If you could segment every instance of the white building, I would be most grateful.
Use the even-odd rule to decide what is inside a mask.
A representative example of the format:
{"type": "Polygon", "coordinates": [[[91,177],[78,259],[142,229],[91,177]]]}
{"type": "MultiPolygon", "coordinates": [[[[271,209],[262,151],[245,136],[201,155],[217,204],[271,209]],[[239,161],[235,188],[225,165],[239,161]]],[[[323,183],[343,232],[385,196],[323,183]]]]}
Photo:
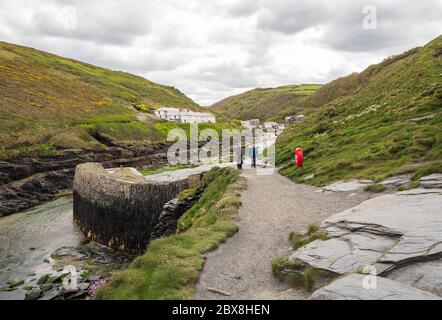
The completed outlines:
{"type": "Polygon", "coordinates": [[[216,123],[216,118],[213,114],[204,112],[195,112],[187,109],[167,108],[160,108],[155,111],[155,115],[161,119],[168,120],[166,121],[171,121],[183,123],[216,123]]]}

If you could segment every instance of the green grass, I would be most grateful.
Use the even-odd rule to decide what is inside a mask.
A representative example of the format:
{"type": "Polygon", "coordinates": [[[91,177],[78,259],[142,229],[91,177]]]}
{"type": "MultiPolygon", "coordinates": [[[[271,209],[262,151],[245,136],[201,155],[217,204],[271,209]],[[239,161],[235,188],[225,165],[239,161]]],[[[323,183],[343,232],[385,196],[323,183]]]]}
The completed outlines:
{"type": "Polygon", "coordinates": [[[245,120],[257,118],[261,120],[271,120],[282,121],[287,116],[306,111],[301,105],[302,100],[312,95],[322,86],[314,84],[306,84],[304,85],[291,85],[275,88],[259,88],[234,96],[225,99],[209,107],[214,111],[231,118],[245,120]]]}
{"type": "MultiPolygon", "coordinates": [[[[157,131],[166,139],[171,130],[176,129],[180,129],[184,131],[189,138],[190,136],[190,131],[191,125],[187,123],[163,122],[159,122],[154,126],[157,131]]],[[[211,123],[204,123],[198,124],[198,130],[200,134],[203,130],[210,129],[216,131],[221,138],[223,130],[229,130],[240,129],[240,123],[234,121],[230,121],[230,122],[210,124],[211,123]]]]}
{"type": "Polygon", "coordinates": [[[377,65],[371,66],[361,73],[342,78],[322,87],[304,101],[316,110],[309,115],[305,121],[289,127],[279,138],[276,145],[277,164],[282,167],[280,172],[295,181],[318,185],[323,185],[336,181],[356,178],[371,179],[379,182],[388,177],[400,174],[418,172],[428,167],[433,168],[432,172],[440,172],[440,162],[442,158],[442,100],[440,93],[442,89],[442,60],[436,53],[442,46],[442,36],[425,46],[389,59],[377,65]],[[305,154],[305,162],[302,171],[289,164],[293,157],[293,149],[301,145],[305,154]],[[306,181],[305,176],[315,174],[313,179],[306,181]]]}
{"type": "MultiPolygon", "coordinates": [[[[322,270],[311,268],[303,262],[298,260],[293,260],[286,257],[277,257],[272,262],[272,270],[273,274],[276,278],[292,287],[298,288],[302,288],[309,292],[313,290],[318,279],[326,278],[331,275],[322,270]]],[[[289,237],[291,243],[294,249],[297,250],[304,246],[305,246],[314,241],[319,240],[325,241],[330,239],[326,231],[321,229],[317,223],[309,224],[307,231],[304,233],[292,232],[289,237]]]]}
{"type": "Polygon", "coordinates": [[[0,99],[0,160],[25,154],[47,154],[49,149],[53,152],[60,148],[90,149],[103,147],[92,136],[87,138],[80,128],[92,129],[118,143],[156,141],[164,137],[153,128],[153,124],[145,124],[137,121],[136,112],[146,112],[151,114],[160,107],[174,107],[187,108],[198,111],[203,109],[175,88],[158,84],[138,76],[106,69],[21,46],[0,42],[0,81],[2,88],[0,99]]]}
{"type": "Polygon", "coordinates": [[[296,232],[292,232],[289,236],[290,241],[292,244],[293,248],[297,250],[298,249],[314,241],[318,240],[322,240],[324,241],[329,239],[327,233],[323,230],[319,228],[318,224],[311,224],[308,228],[307,232],[303,234],[296,232]]]}
{"type": "Polygon", "coordinates": [[[442,171],[442,162],[437,162],[439,163],[435,163],[427,165],[421,168],[416,171],[412,178],[413,181],[418,181],[423,177],[428,176],[435,173],[441,173],[442,171]]]}
{"type": "Polygon", "coordinates": [[[116,143],[129,142],[138,142],[143,141],[147,143],[158,142],[164,141],[163,137],[152,125],[136,121],[124,123],[120,122],[100,123],[82,126],[90,133],[91,136],[98,137],[99,140],[102,139],[116,143]]]}
{"type": "Polygon", "coordinates": [[[386,186],[381,184],[373,184],[366,186],[364,189],[365,192],[377,193],[381,193],[385,191],[386,190],[386,186]]]}
{"type": "Polygon", "coordinates": [[[292,287],[296,288],[300,288],[305,290],[309,292],[313,291],[316,283],[320,278],[324,278],[330,275],[326,272],[318,269],[314,269],[307,266],[303,263],[299,261],[289,259],[285,257],[278,257],[273,260],[271,265],[273,274],[279,281],[283,282],[292,287]]]}
{"type": "Polygon", "coordinates": [[[122,272],[116,273],[112,278],[112,283],[108,286],[99,290],[96,299],[127,300],[191,299],[196,293],[195,287],[199,273],[203,267],[205,253],[216,248],[238,230],[235,220],[239,204],[238,191],[243,189],[244,183],[237,172],[230,168],[214,168],[204,176],[204,182],[207,187],[200,200],[179,222],[187,227],[173,236],[157,239],[150,244],[145,254],[135,260],[130,268],[122,272]],[[225,198],[237,199],[234,205],[226,205],[225,198]]]}
{"type": "Polygon", "coordinates": [[[193,188],[185,190],[179,194],[177,198],[181,201],[185,200],[187,198],[195,196],[198,192],[198,188],[193,188]]]}

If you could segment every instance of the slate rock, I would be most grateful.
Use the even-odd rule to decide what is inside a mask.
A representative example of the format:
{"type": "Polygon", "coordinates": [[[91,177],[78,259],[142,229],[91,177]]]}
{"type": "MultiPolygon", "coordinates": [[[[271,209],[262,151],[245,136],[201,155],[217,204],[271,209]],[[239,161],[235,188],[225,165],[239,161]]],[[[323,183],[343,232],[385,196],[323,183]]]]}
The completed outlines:
{"type": "Polygon", "coordinates": [[[365,186],[375,183],[373,181],[369,180],[351,180],[353,181],[344,182],[340,181],[327,186],[323,188],[324,190],[334,192],[353,192],[362,190],[365,186]]]}
{"type": "Polygon", "coordinates": [[[368,279],[366,275],[355,274],[351,274],[343,278],[337,280],[315,292],[312,296],[310,300],[441,300],[441,298],[434,295],[389,279],[372,276],[368,279]]]}
{"type": "Polygon", "coordinates": [[[429,189],[436,188],[442,188],[442,174],[440,173],[436,173],[438,174],[433,174],[429,176],[424,177],[420,179],[420,186],[423,188],[429,189]]]}
{"type": "Polygon", "coordinates": [[[37,285],[41,285],[45,283],[46,283],[46,282],[50,276],[51,275],[47,274],[42,276],[38,279],[37,284],[37,285]]]}
{"type": "Polygon", "coordinates": [[[404,267],[393,272],[387,276],[388,278],[407,285],[412,286],[431,293],[442,297],[442,260],[438,260],[434,261],[431,261],[419,263],[404,267]]]}
{"type": "Polygon", "coordinates": [[[442,256],[442,221],[441,217],[442,207],[442,189],[415,189],[370,199],[355,207],[344,211],[325,220],[321,225],[331,238],[325,241],[317,240],[299,249],[290,258],[304,263],[311,267],[332,272],[337,276],[357,273],[368,268],[376,275],[382,277],[390,277],[405,285],[416,287],[438,295],[441,295],[442,281],[442,263],[427,261],[436,259],[442,256]]]}
{"type": "Polygon", "coordinates": [[[34,290],[25,294],[25,300],[31,301],[32,300],[36,300],[40,298],[42,294],[42,291],[40,290],[34,290]]]}

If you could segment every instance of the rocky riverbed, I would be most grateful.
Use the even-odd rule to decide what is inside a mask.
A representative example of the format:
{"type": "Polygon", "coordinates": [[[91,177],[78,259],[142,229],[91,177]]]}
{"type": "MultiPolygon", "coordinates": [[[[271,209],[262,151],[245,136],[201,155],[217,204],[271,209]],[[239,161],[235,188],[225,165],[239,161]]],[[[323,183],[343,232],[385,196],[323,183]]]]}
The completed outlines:
{"type": "Polygon", "coordinates": [[[57,299],[73,299],[86,298],[95,292],[95,288],[105,282],[111,271],[127,267],[134,257],[122,255],[95,243],[86,241],[84,237],[74,224],[72,214],[72,197],[62,197],[23,212],[0,219],[0,300],[23,299],[40,299],[44,300],[57,299]]]}

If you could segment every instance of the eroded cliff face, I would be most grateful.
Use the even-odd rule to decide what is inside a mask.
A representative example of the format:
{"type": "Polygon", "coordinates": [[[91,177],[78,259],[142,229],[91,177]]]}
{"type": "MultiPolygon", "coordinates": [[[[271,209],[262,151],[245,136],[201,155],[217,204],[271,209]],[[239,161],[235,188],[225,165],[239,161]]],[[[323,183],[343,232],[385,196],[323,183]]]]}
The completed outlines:
{"type": "Polygon", "coordinates": [[[74,220],[89,239],[121,251],[137,254],[143,253],[147,246],[152,232],[159,222],[159,217],[165,204],[175,198],[186,189],[200,187],[202,174],[190,175],[174,181],[162,181],[148,180],[133,168],[126,168],[105,170],[101,164],[95,163],[88,163],[77,166],[74,182],[74,220]]]}
{"type": "Polygon", "coordinates": [[[76,166],[82,163],[93,162],[100,162],[107,168],[121,166],[142,166],[146,165],[161,166],[167,162],[166,155],[167,145],[157,144],[146,147],[111,147],[101,150],[88,151],[82,150],[61,150],[57,155],[37,156],[26,156],[0,161],[0,217],[22,211],[54,198],[59,191],[72,188],[72,184],[76,166]]]}

